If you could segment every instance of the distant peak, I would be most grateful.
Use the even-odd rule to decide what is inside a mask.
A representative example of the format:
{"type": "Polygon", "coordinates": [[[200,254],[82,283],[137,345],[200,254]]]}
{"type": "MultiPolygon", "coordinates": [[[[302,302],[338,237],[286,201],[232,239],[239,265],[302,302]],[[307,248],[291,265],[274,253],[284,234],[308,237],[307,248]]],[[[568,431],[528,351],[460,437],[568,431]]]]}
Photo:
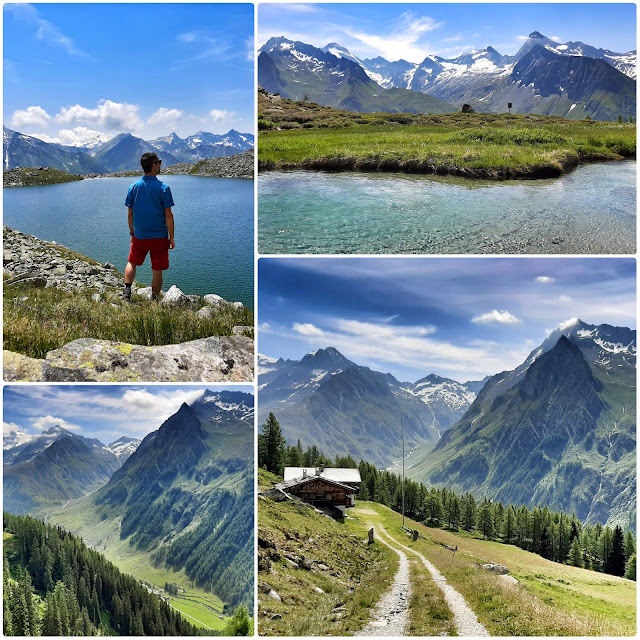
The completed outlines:
{"type": "Polygon", "coordinates": [[[548,39],[548,38],[537,31],[535,31],[528,35],[528,37],[531,39],[548,39]]]}

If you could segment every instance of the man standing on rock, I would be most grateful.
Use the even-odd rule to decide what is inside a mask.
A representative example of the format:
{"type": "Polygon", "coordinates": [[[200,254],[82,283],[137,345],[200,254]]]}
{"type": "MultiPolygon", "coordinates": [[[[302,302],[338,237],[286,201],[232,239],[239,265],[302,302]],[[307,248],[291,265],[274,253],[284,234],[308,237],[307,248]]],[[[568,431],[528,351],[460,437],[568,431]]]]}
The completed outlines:
{"type": "Polygon", "coordinates": [[[168,251],[175,248],[174,231],[174,220],[171,208],[174,204],[169,186],[158,180],[157,176],[160,172],[162,162],[155,153],[144,153],[140,162],[145,175],[129,187],[125,203],[128,208],[128,223],[132,239],[128,262],[125,269],[125,279],[123,298],[129,302],[131,298],[131,286],[136,276],[136,266],[142,265],[148,252],[151,254],[152,282],[152,299],[157,300],[162,287],[163,277],[162,271],[169,268],[169,260],[168,251]]]}

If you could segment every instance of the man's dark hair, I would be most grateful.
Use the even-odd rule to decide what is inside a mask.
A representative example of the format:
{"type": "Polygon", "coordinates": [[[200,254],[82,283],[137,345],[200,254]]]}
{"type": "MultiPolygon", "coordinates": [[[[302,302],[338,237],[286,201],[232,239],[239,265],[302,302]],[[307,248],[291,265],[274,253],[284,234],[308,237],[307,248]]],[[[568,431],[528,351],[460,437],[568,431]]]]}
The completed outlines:
{"type": "Polygon", "coordinates": [[[142,168],[145,173],[149,173],[154,163],[158,161],[159,159],[156,153],[149,152],[142,155],[140,161],[142,168]]]}

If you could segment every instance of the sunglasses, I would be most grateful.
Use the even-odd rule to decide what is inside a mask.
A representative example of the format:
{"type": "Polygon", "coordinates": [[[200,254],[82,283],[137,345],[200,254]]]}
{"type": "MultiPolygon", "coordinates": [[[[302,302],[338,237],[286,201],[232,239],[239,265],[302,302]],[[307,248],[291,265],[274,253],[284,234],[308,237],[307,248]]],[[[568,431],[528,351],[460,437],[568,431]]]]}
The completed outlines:
{"type": "Polygon", "coordinates": [[[162,160],[157,160],[156,162],[155,160],[153,164],[162,164],[162,160]]]}

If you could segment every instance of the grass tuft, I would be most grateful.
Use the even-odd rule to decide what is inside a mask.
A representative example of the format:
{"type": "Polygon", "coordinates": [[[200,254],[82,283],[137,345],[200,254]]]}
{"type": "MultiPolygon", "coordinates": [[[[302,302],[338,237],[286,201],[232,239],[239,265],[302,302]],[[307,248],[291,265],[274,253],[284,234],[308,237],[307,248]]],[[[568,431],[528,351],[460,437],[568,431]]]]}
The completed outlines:
{"type": "Polygon", "coordinates": [[[175,344],[212,336],[230,336],[234,326],[242,325],[253,326],[253,313],[245,308],[240,309],[224,304],[216,308],[211,318],[202,318],[197,315],[197,309],[170,308],[134,295],[132,304],[123,303],[116,294],[98,303],[91,299],[92,291],[69,292],[54,288],[30,289],[17,285],[5,289],[3,305],[4,321],[4,349],[41,359],[50,351],[79,338],[92,338],[148,346],[175,344]]]}

